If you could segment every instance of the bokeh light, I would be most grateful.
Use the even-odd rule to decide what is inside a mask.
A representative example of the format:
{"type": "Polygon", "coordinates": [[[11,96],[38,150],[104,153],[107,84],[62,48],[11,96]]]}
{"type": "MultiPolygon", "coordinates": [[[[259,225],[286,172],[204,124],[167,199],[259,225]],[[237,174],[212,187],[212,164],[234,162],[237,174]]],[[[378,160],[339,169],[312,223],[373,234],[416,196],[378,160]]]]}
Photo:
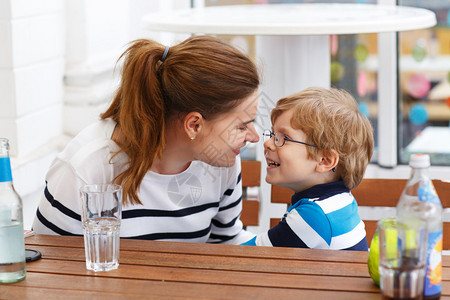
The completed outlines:
{"type": "Polygon", "coordinates": [[[447,12],[447,25],[450,26],[450,8],[447,12]]]}
{"type": "Polygon", "coordinates": [[[428,113],[426,107],[422,104],[419,103],[412,106],[409,112],[409,116],[410,122],[416,125],[421,125],[425,123],[428,119],[428,113]]]}
{"type": "Polygon", "coordinates": [[[359,96],[362,97],[366,96],[367,92],[367,77],[366,72],[362,71],[361,70],[358,74],[357,83],[357,91],[359,96]]]}
{"type": "Polygon", "coordinates": [[[330,53],[332,56],[336,56],[338,51],[338,39],[337,35],[331,35],[330,38],[330,53]]]}
{"type": "Polygon", "coordinates": [[[410,76],[409,76],[406,82],[405,87],[407,92],[412,96],[416,98],[421,98],[425,96],[426,96],[429,91],[431,86],[430,82],[423,74],[419,73],[416,73],[410,76]]]}
{"type": "Polygon", "coordinates": [[[369,113],[370,113],[368,104],[364,102],[360,102],[359,104],[358,102],[358,108],[360,113],[367,117],[369,120],[369,113]]]}
{"type": "Polygon", "coordinates": [[[363,44],[358,44],[355,48],[354,53],[355,59],[359,62],[363,62],[367,59],[369,52],[367,46],[363,44]]]}
{"type": "Polygon", "coordinates": [[[417,62],[420,62],[424,60],[426,56],[427,53],[426,52],[425,46],[423,43],[417,42],[419,43],[416,43],[412,50],[412,55],[413,59],[417,62]]]}
{"type": "Polygon", "coordinates": [[[336,61],[332,61],[330,67],[330,78],[332,83],[334,83],[340,81],[344,75],[345,71],[345,69],[343,65],[340,62],[336,61]]]}

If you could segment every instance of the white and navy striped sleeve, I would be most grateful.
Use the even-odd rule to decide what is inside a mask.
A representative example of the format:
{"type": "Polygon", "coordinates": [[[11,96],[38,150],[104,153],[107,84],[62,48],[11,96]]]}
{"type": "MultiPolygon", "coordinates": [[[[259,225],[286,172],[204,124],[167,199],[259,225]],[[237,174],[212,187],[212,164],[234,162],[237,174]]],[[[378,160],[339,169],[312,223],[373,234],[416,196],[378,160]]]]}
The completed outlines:
{"type": "Polygon", "coordinates": [[[80,187],[86,184],[101,183],[108,183],[112,182],[113,176],[113,166],[110,162],[111,157],[110,142],[103,137],[99,137],[90,141],[85,141],[81,139],[72,140],[64,150],[63,152],[58,155],[52,163],[46,175],[46,185],[38,207],[32,228],[36,233],[47,234],[72,235],[83,235],[81,219],[81,206],[80,187]]]}
{"type": "Polygon", "coordinates": [[[33,225],[33,229],[36,233],[45,234],[72,235],[83,235],[81,220],[81,207],[78,188],[84,183],[74,173],[71,168],[66,162],[56,159],[52,164],[46,176],[46,185],[38,207],[33,225]]]}
{"type": "Polygon", "coordinates": [[[279,223],[268,231],[245,243],[245,245],[270,246],[281,247],[313,248],[318,249],[328,249],[331,241],[331,227],[326,216],[318,205],[313,202],[305,200],[300,200],[293,208],[292,206],[279,223]]]}

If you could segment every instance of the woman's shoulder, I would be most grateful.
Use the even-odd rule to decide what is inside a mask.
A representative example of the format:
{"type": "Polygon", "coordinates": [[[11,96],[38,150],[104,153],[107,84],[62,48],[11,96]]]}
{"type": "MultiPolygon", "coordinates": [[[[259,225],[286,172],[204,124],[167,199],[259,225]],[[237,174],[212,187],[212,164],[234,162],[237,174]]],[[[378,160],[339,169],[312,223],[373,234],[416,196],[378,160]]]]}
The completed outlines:
{"type": "Polygon", "coordinates": [[[106,139],[111,139],[112,134],[117,123],[111,119],[101,119],[94,122],[90,124],[83,129],[73,138],[71,142],[88,142],[91,140],[99,138],[106,139]]]}
{"type": "Polygon", "coordinates": [[[111,140],[112,133],[116,124],[113,120],[107,119],[105,120],[99,120],[91,124],[85,128],[70,141],[64,149],[64,150],[57,155],[57,160],[63,161],[69,164],[76,169],[82,167],[83,165],[101,162],[105,162],[105,158],[111,158],[110,154],[119,150],[118,146],[111,140]]]}
{"type": "Polygon", "coordinates": [[[115,126],[115,121],[108,119],[104,120],[99,120],[89,125],[79,132],[66,146],[62,152],[64,155],[69,156],[73,155],[81,149],[85,148],[94,141],[100,141],[107,142],[111,140],[111,136],[115,126]]]}

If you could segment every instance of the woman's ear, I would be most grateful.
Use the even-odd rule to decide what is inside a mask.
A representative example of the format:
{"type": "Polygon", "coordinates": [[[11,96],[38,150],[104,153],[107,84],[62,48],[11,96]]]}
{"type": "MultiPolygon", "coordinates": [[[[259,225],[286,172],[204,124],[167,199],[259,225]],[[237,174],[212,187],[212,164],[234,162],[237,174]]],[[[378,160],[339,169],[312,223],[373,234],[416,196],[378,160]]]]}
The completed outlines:
{"type": "Polygon", "coordinates": [[[203,128],[203,118],[201,114],[197,112],[189,112],[184,118],[184,124],[183,122],[184,129],[189,139],[194,140],[201,131],[203,128]]]}
{"type": "Polygon", "coordinates": [[[316,171],[320,173],[329,172],[335,172],[339,161],[339,155],[336,150],[330,149],[332,150],[327,151],[325,155],[322,156],[320,161],[319,162],[316,167],[316,171]]]}

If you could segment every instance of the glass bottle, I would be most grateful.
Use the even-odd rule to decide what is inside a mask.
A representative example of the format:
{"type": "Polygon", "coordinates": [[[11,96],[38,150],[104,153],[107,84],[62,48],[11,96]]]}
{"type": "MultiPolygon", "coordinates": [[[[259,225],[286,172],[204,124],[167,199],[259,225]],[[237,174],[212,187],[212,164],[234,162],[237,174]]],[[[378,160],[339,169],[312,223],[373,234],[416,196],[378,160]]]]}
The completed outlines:
{"type": "Polygon", "coordinates": [[[426,257],[424,292],[424,299],[439,299],[441,294],[442,255],[442,225],[442,205],[431,180],[428,175],[428,170],[430,166],[430,158],[428,154],[413,154],[410,158],[411,175],[407,182],[399,201],[397,205],[397,218],[401,220],[408,219],[411,206],[418,202],[425,202],[430,205],[428,211],[421,214],[421,218],[428,223],[428,241],[426,257]]]}
{"type": "Polygon", "coordinates": [[[23,280],[26,276],[25,251],[23,225],[22,200],[15,190],[13,186],[9,153],[9,145],[8,140],[4,138],[0,138],[0,283],[10,283],[23,280]]]}

